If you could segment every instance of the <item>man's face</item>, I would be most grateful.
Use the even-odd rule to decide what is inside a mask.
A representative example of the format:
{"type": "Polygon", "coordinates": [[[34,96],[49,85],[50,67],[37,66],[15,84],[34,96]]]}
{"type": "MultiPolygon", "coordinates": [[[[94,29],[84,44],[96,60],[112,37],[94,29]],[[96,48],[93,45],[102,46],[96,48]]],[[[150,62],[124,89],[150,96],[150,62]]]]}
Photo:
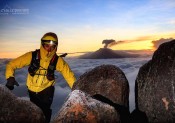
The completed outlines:
{"type": "Polygon", "coordinates": [[[51,40],[42,40],[42,44],[45,50],[49,51],[47,52],[52,52],[56,47],[58,43],[51,40]]]}
{"type": "Polygon", "coordinates": [[[52,52],[56,47],[56,45],[46,44],[43,45],[43,46],[45,50],[49,51],[47,52],[52,52]]]}

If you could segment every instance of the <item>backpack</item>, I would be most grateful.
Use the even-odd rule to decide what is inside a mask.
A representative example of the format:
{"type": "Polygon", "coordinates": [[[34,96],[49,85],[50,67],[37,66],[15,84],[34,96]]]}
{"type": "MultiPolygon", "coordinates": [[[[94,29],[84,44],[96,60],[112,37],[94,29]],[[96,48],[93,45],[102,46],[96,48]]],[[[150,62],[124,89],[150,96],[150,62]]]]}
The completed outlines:
{"type": "MultiPolygon", "coordinates": [[[[32,59],[30,65],[28,69],[29,74],[32,76],[36,75],[36,71],[40,68],[40,50],[38,49],[32,52],[32,59]]],[[[47,69],[47,76],[46,74],[47,79],[51,81],[55,79],[54,72],[56,70],[56,66],[59,56],[55,53],[51,60],[50,61],[49,65],[47,69]]]]}

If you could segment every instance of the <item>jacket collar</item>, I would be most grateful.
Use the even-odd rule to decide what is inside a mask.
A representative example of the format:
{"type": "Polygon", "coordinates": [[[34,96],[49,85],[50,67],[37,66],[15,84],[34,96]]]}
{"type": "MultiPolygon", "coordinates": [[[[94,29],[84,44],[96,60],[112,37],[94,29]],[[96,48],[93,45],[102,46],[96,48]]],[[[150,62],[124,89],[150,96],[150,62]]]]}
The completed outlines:
{"type": "Polygon", "coordinates": [[[57,49],[57,46],[53,51],[49,52],[46,50],[44,48],[41,43],[40,47],[40,51],[41,59],[45,60],[48,61],[46,60],[51,60],[55,53],[56,53],[57,49]]]}

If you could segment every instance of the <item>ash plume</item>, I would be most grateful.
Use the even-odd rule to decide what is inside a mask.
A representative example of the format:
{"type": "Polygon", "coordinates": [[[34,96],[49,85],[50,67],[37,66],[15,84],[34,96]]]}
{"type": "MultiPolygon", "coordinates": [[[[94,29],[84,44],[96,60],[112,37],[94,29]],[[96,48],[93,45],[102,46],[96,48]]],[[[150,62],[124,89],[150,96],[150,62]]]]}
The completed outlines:
{"type": "Polygon", "coordinates": [[[111,39],[105,39],[107,40],[103,40],[102,43],[103,44],[105,44],[104,47],[105,48],[111,47],[117,44],[125,42],[123,41],[118,41],[116,42],[115,40],[111,39]]]}
{"type": "Polygon", "coordinates": [[[111,39],[108,40],[108,39],[105,40],[104,41],[103,39],[102,44],[106,44],[104,46],[104,48],[107,48],[109,44],[117,42],[115,40],[111,39]]]}

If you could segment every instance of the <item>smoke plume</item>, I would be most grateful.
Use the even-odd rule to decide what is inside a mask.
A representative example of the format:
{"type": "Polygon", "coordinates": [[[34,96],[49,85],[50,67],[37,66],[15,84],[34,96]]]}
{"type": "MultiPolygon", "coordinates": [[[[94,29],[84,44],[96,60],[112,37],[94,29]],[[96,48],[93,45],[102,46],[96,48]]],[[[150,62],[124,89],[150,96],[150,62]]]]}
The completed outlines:
{"type": "Polygon", "coordinates": [[[111,39],[105,39],[107,40],[103,40],[102,43],[103,44],[105,44],[104,47],[105,48],[111,47],[117,44],[125,42],[123,41],[118,41],[116,42],[115,40],[111,39]]]}
{"type": "Polygon", "coordinates": [[[104,46],[104,48],[107,48],[109,44],[114,43],[115,43],[115,39],[114,41],[113,39],[107,40],[108,39],[104,40],[103,39],[102,44],[106,44],[104,46]]]}

